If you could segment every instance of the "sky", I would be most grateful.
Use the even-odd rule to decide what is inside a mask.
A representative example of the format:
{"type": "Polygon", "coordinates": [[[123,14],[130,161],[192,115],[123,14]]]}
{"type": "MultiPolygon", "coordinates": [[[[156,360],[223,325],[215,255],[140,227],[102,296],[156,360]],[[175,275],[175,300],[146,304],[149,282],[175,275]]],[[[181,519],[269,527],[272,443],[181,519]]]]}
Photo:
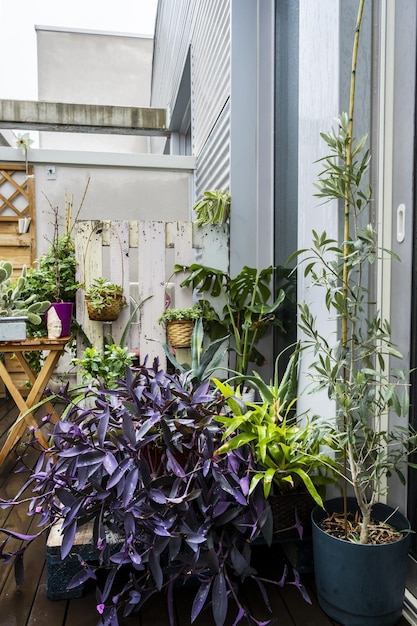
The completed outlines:
{"type": "Polygon", "coordinates": [[[37,62],[35,25],[63,27],[153,36],[157,4],[157,0],[71,0],[67,3],[60,0],[0,0],[0,56],[2,60],[0,78],[0,99],[37,100],[37,62]]]}

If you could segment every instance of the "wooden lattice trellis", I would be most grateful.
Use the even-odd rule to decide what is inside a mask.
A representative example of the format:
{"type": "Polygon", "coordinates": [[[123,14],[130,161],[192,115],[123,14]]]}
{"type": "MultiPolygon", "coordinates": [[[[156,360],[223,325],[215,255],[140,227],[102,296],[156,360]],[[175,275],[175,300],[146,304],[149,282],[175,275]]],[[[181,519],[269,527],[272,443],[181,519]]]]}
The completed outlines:
{"type": "Polygon", "coordinates": [[[36,242],[35,203],[33,167],[29,166],[26,172],[26,165],[10,164],[2,164],[0,171],[0,258],[12,262],[15,272],[19,274],[23,265],[32,265],[36,257],[36,242]],[[19,233],[19,220],[30,218],[29,232],[19,233]]]}

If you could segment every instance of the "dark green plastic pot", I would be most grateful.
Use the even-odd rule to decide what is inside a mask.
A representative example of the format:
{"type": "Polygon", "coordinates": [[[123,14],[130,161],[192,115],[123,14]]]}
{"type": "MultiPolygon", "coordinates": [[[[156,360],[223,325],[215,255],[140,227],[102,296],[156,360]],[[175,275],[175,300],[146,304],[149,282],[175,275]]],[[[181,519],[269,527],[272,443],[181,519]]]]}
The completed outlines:
{"type": "MultiPolygon", "coordinates": [[[[317,524],[331,512],[343,512],[343,500],[339,498],[324,502],[326,511],[316,506],[312,513],[312,531],[315,577],[318,601],[325,613],[344,626],[394,626],[400,620],[402,613],[406,581],[407,560],[410,537],[410,523],[402,514],[383,504],[373,506],[372,517],[380,522],[390,518],[389,523],[397,530],[405,531],[402,540],[382,545],[362,545],[339,539],[323,531],[317,524]]],[[[356,501],[349,497],[349,509],[353,512],[357,511],[356,501]]]]}

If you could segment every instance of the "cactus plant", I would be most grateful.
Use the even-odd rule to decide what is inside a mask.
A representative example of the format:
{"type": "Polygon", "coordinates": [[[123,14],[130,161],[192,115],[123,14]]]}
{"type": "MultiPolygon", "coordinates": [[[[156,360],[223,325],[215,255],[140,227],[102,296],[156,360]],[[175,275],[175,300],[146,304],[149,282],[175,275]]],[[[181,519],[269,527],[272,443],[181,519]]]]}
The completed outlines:
{"type": "Polygon", "coordinates": [[[21,295],[26,283],[27,271],[26,265],[23,267],[21,274],[17,279],[13,280],[12,276],[13,272],[13,267],[11,263],[7,261],[0,261],[0,318],[9,317],[27,317],[30,322],[36,325],[41,324],[41,315],[50,307],[50,301],[37,302],[36,298],[36,294],[32,294],[29,298],[21,299],[21,295]]]}

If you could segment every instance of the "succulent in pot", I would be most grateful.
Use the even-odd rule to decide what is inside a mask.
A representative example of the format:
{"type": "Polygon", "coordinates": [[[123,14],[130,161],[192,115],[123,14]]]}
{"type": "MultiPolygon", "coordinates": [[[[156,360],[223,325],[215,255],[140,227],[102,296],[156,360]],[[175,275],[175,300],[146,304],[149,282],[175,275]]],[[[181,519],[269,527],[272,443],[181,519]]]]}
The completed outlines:
{"type": "Polygon", "coordinates": [[[168,341],[171,346],[175,348],[186,348],[190,346],[191,342],[191,338],[195,322],[202,317],[203,311],[198,303],[193,306],[184,308],[167,308],[160,317],[158,321],[166,326],[168,341]]]}
{"type": "MultiPolygon", "coordinates": [[[[137,612],[157,590],[166,593],[170,625],[174,624],[173,596],[177,582],[183,583],[193,578],[196,584],[189,591],[195,594],[190,619],[192,623],[206,605],[210,605],[216,626],[224,625],[229,604],[236,604],[236,624],[245,619],[254,624],[268,623],[256,620],[239,591],[237,582],[254,577],[266,595],[265,583],[284,584],[286,571],[280,573],[280,581],[265,581],[256,573],[251,562],[252,545],[256,538],[262,536],[270,543],[271,537],[270,511],[261,489],[248,490],[253,463],[250,448],[232,450],[221,456],[214,454],[222,439],[222,428],[213,419],[224,401],[219,393],[210,391],[209,380],[198,386],[183,386],[183,375],[166,375],[156,359],[150,368],[145,363],[137,368],[126,370],[126,378],[113,389],[87,389],[86,394],[96,399],[89,409],[81,399],[60,395],[65,407],[63,417],[54,427],[51,450],[44,451],[28,483],[33,490],[28,513],[39,516],[44,529],[62,519],[63,534],[61,554],[63,558],[71,552],[76,532],[86,522],[92,523],[99,564],[80,562],[80,567],[70,586],[95,578],[100,570],[104,575],[103,584],[97,583],[97,607],[102,624],[112,626],[118,625],[117,612],[123,610],[125,615],[137,612]],[[111,550],[108,539],[109,529],[118,536],[117,548],[111,550]],[[128,576],[116,582],[116,576],[127,570],[128,576]]],[[[21,559],[24,548],[7,555],[7,543],[3,547],[3,557],[21,559]]],[[[6,528],[2,531],[12,538],[16,533],[6,528]]],[[[304,591],[296,576],[295,583],[304,591]]],[[[23,538],[30,542],[35,535],[23,538]]]]}
{"type": "Polygon", "coordinates": [[[49,301],[40,301],[33,292],[29,297],[24,297],[23,292],[26,284],[27,276],[27,269],[25,265],[22,269],[21,275],[13,280],[13,267],[11,263],[7,261],[0,261],[0,320],[6,321],[12,320],[0,335],[2,340],[22,340],[26,338],[26,321],[38,326],[42,320],[41,315],[51,306],[49,301]]]}
{"type": "Polygon", "coordinates": [[[104,277],[100,277],[95,279],[85,292],[85,299],[87,304],[88,314],[91,319],[95,321],[112,321],[116,320],[120,312],[121,308],[126,306],[126,301],[123,295],[123,288],[122,286],[112,282],[104,277]]]}
{"type": "Polygon", "coordinates": [[[22,293],[25,287],[27,278],[27,269],[25,265],[22,269],[21,275],[14,280],[13,277],[13,267],[11,263],[7,261],[0,261],[0,318],[11,317],[27,317],[30,322],[37,325],[41,323],[41,316],[50,305],[48,300],[40,301],[37,298],[35,293],[27,298],[22,298],[22,293]]]}

